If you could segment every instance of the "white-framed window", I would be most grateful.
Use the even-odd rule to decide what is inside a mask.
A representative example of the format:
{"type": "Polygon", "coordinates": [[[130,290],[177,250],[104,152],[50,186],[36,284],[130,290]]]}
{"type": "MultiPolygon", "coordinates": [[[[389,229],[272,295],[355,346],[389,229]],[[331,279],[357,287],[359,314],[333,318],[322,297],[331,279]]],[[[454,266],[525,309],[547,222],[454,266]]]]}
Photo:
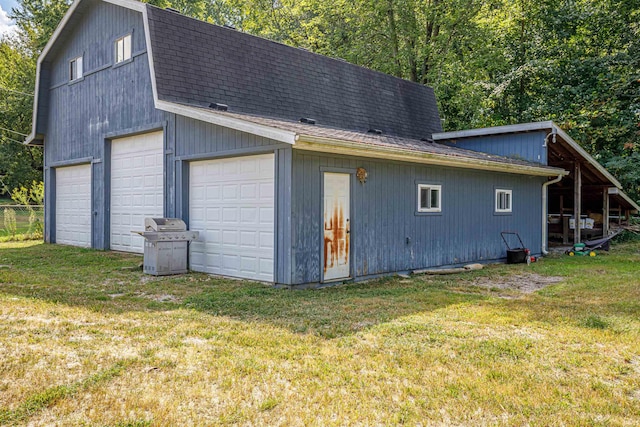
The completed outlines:
{"type": "Polygon", "coordinates": [[[418,184],[418,212],[441,212],[441,185],[423,184],[418,184]]]}
{"type": "Polygon", "coordinates": [[[512,190],[502,189],[495,189],[495,213],[512,213],[512,190]]]}
{"type": "Polygon", "coordinates": [[[70,60],[69,73],[69,80],[72,81],[79,79],[83,77],[83,58],[84,57],[80,56],[70,60]]]}
{"type": "Polygon", "coordinates": [[[120,63],[131,59],[132,55],[132,40],[131,33],[120,38],[115,41],[115,64],[120,63]]]}

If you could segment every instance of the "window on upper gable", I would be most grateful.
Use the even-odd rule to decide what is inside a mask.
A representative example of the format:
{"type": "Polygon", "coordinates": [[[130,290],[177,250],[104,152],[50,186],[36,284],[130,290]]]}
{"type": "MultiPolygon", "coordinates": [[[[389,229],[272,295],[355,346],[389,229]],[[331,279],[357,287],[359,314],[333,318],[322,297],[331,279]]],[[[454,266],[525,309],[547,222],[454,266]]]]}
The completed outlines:
{"type": "Polygon", "coordinates": [[[115,45],[115,64],[120,63],[131,59],[132,55],[132,40],[131,33],[127,35],[122,37],[116,40],[115,45]]]}
{"type": "Polygon", "coordinates": [[[441,212],[441,185],[422,184],[418,184],[418,212],[441,212]]]}
{"type": "Polygon", "coordinates": [[[500,189],[495,189],[495,213],[512,213],[512,190],[500,189]]]}
{"type": "Polygon", "coordinates": [[[83,77],[83,57],[81,56],[76,58],[75,58],[70,61],[69,72],[69,80],[72,81],[79,79],[83,77]]]}

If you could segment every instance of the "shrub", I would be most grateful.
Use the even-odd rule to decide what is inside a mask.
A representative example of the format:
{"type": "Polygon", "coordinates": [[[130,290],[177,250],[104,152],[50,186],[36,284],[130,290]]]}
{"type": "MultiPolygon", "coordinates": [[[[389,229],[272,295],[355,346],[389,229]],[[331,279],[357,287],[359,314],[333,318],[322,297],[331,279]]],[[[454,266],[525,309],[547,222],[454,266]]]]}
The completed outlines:
{"type": "Polygon", "coordinates": [[[15,210],[11,208],[4,208],[4,227],[7,232],[11,237],[15,237],[17,230],[17,223],[15,210]]]}

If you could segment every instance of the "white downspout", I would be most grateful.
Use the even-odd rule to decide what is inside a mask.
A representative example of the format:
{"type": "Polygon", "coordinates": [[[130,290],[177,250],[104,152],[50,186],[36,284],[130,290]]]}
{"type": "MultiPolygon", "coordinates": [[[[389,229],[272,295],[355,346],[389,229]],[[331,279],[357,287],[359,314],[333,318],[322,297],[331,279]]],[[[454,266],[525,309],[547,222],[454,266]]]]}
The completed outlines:
{"type": "Polygon", "coordinates": [[[547,248],[548,238],[548,223],[547,210],[548,186],[549,186],[562,180],[563,176],[561,173],[556,179],[547,182],[543,184],[542,189],[542,249],[541,251],[544,256],[548,254],[547,248]]]}

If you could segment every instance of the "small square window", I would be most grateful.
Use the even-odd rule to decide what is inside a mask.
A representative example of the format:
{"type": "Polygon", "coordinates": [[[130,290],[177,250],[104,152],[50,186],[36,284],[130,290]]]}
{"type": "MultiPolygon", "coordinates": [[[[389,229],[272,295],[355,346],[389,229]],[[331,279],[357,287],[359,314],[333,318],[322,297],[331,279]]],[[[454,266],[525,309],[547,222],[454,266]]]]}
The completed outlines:
{"type": "Polygon", "coordinates": [[[512,190],[496,189],[495,196],[495,213],[508,213],[512,212],[512,190]]]}
{"type": "Polygon", "coordinates": [[[69,80],[72,81],[79,79],[83,77],[83,57],[81,56],[76,58],[75,58],[70,61],[69,76],[69,80]]]}
{"type": "Polygon", "coordinates": [[[441,185],[418,184],[418,212],[441,212],[441,185]]]}
{"type": "Polygon", "coordinates": [[[132,43],[131,34],[129,34],[116,40],[115,45],[115,64],[120,63],[131,59],[132,55],[132,43]]]}

